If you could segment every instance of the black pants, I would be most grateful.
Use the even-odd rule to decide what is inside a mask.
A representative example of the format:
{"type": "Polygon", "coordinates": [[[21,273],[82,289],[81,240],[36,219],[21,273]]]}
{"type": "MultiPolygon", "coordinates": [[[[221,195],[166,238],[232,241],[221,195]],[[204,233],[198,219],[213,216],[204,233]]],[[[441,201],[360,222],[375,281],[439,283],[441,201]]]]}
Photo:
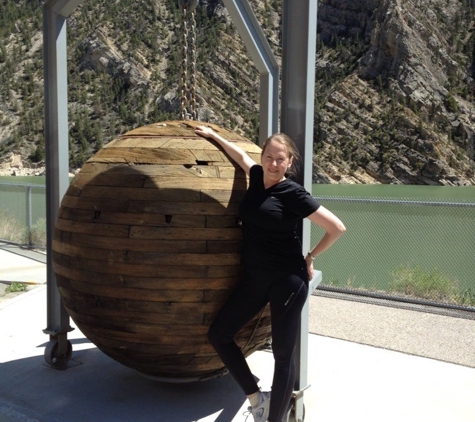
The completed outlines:
{"type": "Polygon", "coordinates": [[[240,349],[234,341],[234,337],[243,326],[248,322],[270,301],[271,311],[272,333],[272,348],[275,362],[269,418],[269,422],[281,422],[288,409],[295,382],[295,372],[294,355],[299,328],[301,311],[308,294],[308,275],[305,266],[290,274],[285,274],[274,272],[248,272],[246,276],[229,298],[211,326],[208,335],[209,340],[230,372],[248,396],[259,390],[256,381],[240,349]]]}

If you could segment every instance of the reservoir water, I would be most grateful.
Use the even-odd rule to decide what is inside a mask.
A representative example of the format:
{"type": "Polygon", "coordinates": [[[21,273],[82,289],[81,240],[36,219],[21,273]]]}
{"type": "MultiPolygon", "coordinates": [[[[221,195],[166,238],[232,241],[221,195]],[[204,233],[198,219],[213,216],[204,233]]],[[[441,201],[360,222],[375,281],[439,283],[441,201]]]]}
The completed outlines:
{"type": "MultiPolygon", "coordinates": [[[[314,184],[312,192],[319,202],[339,216],[347,226],[347,232],[331,249],[316,259],[315,267],[323,271],[323,284],[379,290],[386,290],[396,271],[402,267],[420,267],[428,271],[437,270],[458,284],[462,290],[469,289],[475,290],[475,187],[416,186],[412,185],[328,185],[314,184]]],[[[45,177],[33,176],[29,177],[0,177],[0,209],[25,222],[26,217],[25,190],[11,187],[4,184],[18,184],[45,185],[45,177]]],[[[45,216],[45,190],[32,188],[32,223],[45,216]]],[[[310,242],[314,245],[322,235],[320,228],[313,227],[310,242]]]]}

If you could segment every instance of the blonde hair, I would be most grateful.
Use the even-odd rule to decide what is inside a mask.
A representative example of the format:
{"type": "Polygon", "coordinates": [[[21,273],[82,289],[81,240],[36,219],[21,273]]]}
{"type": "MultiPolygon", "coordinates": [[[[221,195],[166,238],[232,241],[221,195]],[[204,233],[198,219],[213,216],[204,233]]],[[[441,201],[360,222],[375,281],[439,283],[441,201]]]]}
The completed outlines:
{"type": "Polygon", "coordinates": [[[299,170],[297,165],[300,159],[300,155],[295,144],[289,136],[283,133],[276,133],[267,138],[264,143],[262,147],[262,151],[261,156],[263,155],[267,147],[271,141],[275,141],[285,146],[287,150],[288,158],[293,159],[292,166],[288,168],[286,174],[289,176],[295,176],[299,170]]]}

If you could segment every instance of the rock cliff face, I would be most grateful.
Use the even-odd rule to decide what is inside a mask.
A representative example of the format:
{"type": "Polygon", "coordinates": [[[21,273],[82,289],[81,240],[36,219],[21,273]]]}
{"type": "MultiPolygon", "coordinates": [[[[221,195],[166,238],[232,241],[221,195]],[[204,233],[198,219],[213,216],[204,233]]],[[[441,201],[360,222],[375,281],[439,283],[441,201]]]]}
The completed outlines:
{"type": "Polygon", "coordinates": [[[363,0],[358,2],[335,0],[321,0],[319,10],[319,36],[321,41],[317,62],[317,95],[324,93],[317,106],[317,149],[315,157],[315,180],[328,183],[398,183],[452,185],[475,185],[474,166],[475,120],[473,68],[474,24],[474,3],[447,0],[363,0]],[[326,78],[332,81],[326,88],[320,81],[326,78]]]}
{"type": "Polygon", "coordinates": [[[149,85],[150,81],[151,71],[149,70],[139,62],[127,60],[123,53],[118,49],[105,29],[97,28],[92,35],[84,39],[80,46],[84,50],[84,54],[79,64],[81,70],[87,69],[106,72],[112,74],[115,78],[127,80],[131,88],[145,87],[149,85]]]}

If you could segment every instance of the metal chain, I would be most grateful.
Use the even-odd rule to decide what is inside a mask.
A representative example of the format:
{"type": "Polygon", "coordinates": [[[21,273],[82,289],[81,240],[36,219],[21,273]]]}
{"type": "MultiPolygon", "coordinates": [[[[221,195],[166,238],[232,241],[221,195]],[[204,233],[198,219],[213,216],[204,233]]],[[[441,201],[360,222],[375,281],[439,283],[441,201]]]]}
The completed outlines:
{"type": "Polygon", "coordinates": [[[187,19],[187,9],[184,4],[182,7],[182,37],[181,39],[182,43],[181,47],[182,47],[181,80],[181,116],[182,120],[186,119],[187,111],[186,113],[187,97],[186,95],[187,91],[187,52],[188,46],[187,42],[188,38],[187,19]]]}
{"type": "Polygon", "coordinates": [[[190,47],[190,64],[191,68],[190,79],[190,109],[192,120],[197,120],[196,95],[196,27],[195,12],[194,8],[191,12],[191,27],[189,43],[190,47]]]}
{"type": "Polygon", "coordinates": [[[182,38],[181,36],[182,46],[181,91],[181,117],[183,120],[187,119],[196,120],[197,116],[196,101],[196,92],[195,88],[196,82],[196,50],[195,46],[196,36],[195,8],[198,0],[181,0],[182,18],[182,38]],[[188,71],[191,67],[190,75],[190,79],[188,82],[188,71]],[[188,30],[188,25],[191,25],[191,31],[188,30]],[[190,109],[188,113],[187,107],[189,103],[190,109]],[[188,55],[190,55],[190,64],[188,61],[188,55]]]}

